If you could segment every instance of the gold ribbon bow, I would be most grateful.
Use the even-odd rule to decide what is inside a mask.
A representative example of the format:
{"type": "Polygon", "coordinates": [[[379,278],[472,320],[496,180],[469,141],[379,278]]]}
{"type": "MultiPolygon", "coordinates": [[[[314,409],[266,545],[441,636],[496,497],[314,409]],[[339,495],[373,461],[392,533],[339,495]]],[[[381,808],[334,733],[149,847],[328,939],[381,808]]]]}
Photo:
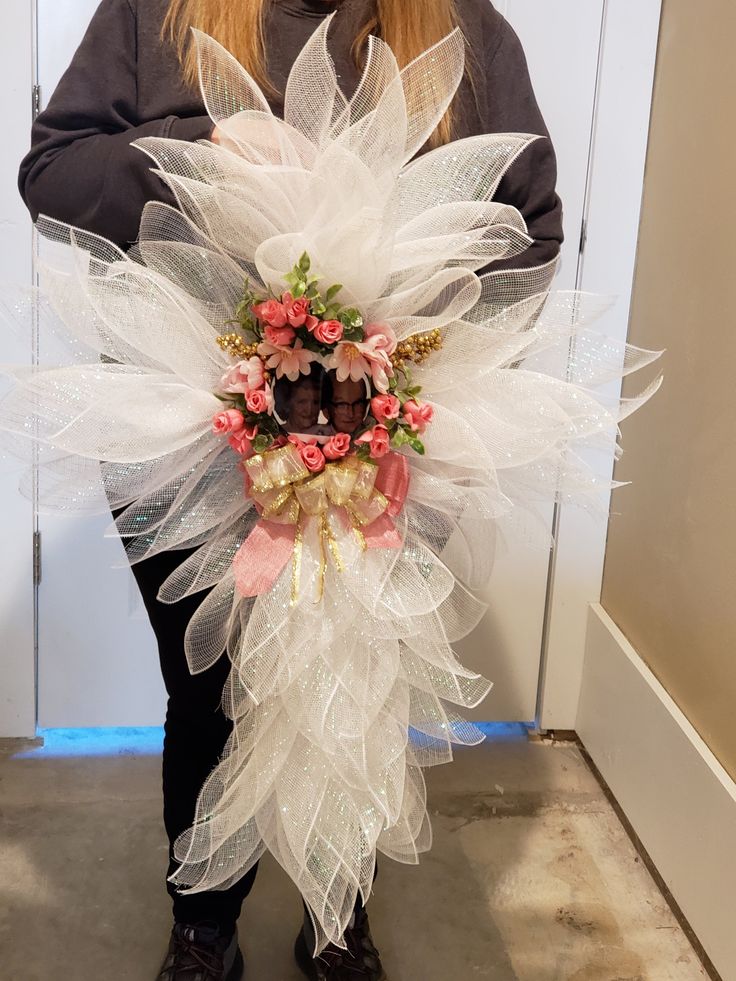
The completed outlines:
{"type": "Polygon", "coordinates": [[[322,600],[328,548],[339,571],[345,570],[329,517],[330,506],[346,509],[361,549],[366,550],[366,543],[361,528],[377,519],[388,509],[389,503],[385,496],[375,488],[378,465],[352,456],[327,464],[321,473],[315,475],[306,467],[297,448],[291,444],[256,455],[244,462],[251,481],[250,494],[261,507],[262,519],[296,526],[292,578],[292,605],[297,601],[303,542],[303,516],[317,518],[320,547],[319,587],[316,602],[322,600]]]}

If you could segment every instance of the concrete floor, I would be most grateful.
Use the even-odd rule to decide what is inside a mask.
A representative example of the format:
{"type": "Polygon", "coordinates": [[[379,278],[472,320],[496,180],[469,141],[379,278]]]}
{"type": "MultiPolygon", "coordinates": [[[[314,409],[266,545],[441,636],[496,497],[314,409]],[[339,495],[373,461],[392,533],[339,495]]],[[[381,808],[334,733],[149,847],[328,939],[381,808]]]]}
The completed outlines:
{"type": "MultiPolygon", "coordinates": [[[[435,844],[418,867],[400,866],[384,858],[369,908],[374,936],[391,981],[692,981],[708,977],[576,746],[528,741],[522,725],[478,747],[460,751],[455,762],[428,772],[435,844]]],[[[170,928],[169,902],[163,887],[166,852],[160,812],[160,759],[154,755],[51,758],[42,751],[22,759],[7,746],[0,762],[0,981],[40,981],[60,977],[76,981],[154,981],[170,928]]],[[[238,926],[247,959],[247,981],[299,981],[301,977],[291,961],[291,946],[300,921],[300,902],[294,888],[274,862],[266,859],[238,926]]]]}

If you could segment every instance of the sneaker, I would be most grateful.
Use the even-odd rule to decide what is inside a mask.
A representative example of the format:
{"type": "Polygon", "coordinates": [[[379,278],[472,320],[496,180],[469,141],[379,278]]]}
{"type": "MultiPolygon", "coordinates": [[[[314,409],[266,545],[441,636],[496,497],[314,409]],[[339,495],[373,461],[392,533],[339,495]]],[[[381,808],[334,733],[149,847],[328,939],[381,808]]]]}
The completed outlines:
{"type": "Polygon", "coordinates": [[[157,981],[242,981],[244,966],[243,957],[238,945],[237,929],[231,936],[221,936],[218,925],[208,921],[191,924],[174,923],[166,958],[157,977],[157,981]]]}
{"type": "Polygon", "coordinates": [[[310,981],[388,981],[380,960],[379,954],[373,942],[366,912],[362,909],[353,915],[343,937],[347,951],[329,943],[316,959],[312,957],[313,946],[307,938],[312,936],[311,924],[305,919],[305,923],[296,940],[294,952],[297,963],[302,971],[310,981]]]}

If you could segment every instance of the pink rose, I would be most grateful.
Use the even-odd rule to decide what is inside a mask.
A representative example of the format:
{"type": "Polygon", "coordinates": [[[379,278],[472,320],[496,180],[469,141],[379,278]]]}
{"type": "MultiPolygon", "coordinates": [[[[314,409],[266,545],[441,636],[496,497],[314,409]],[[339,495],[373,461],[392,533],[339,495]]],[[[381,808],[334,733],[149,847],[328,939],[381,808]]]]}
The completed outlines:
{"type": "Polygon", "coordinates": [[[373,428],[373,438],[371,442],[371,455],[374,459],[382,457],[388,453],[390,449],[390,437],[386,426],[378,425],[373,428]]]}
{"type": "Polygon", "coordinates": [[[375,396],[371,400],[371,410],[373,415],[379,423],[387,419],[397,419],[399,415],[401,406],[399,399],[395,396],[390,394],[383,394],[375,396]]]}
{"type": "Polygon", "coordinates": [[[276,327],[269,325],[265,328],[264,334],[266,341],[275,346],[287,346],[291,344],[295,336],[295,332],[292,327],[287,326],[283,327],[276,327]]]}
{"type": "Polygon", "coordinates": [[[284,327],[287,323],[287,315],[283,304],[275,300],[268,300],[255,305],[251,309],[254,314],[260,321],[264,322],[273,327],[278,328],[284,327]]]}
{"type": "Polygon", "coordinates": [[[384,351],[389,356],[395,352],[397,345],[397,339],[394,331],[389,325],[383,324],[368,324],[364,329],[364,340],[373,339],[376,350],[384,351]]]}
{"type": "Polygon", "coordinates": [[[257,434],[257,427],[246,427],[229,436],[228,442],[232,449],[236,452],[244,456],[250,456],[253,452],[251,441],[257,434]]]}
{"type": "Polygon", "coordinates": [[[336,320],[322,321],[318,323],[314,330],[314,335],[317,340],[324,344],[331,345],[339,342],[342,338],[344,329],[342,323],[336,320]]]}
{"type": "Polygon", "coordinates": [[[308,331],[313,332],[318,325],[321,321],[316,317],[310,314],[306,316],[305,325],[308,331]]]}
{"type": "Polygon", "coordinates": [[[346,456],[350,449],[351,439],[350,434],[344,433],[337,433],[329,438],[323,448],[325,457],[330,460],[336,460],[346,456]]]}
{"type": "Polygon", "coordinates": [[[301,448],[300,453],[302,460],[307,468],[312,472],[318,472],[324,469],[325,463],[325,457],[322,451],[317,445],[311,444],[307,444],[301,448]]]}
{"type": "Polygon", "coordinates": [[[292,443],[300,452],[306,445],[318,445],[318,440],[316,436],[305,435],[304,440],[295,434],[290,434],[284,438],[284,446],[287,442],[292,443]]]}
{"type": "Polygon", "coordinates": [[[404,420],[414,432],[423,433],[433,417],[433,407],[427,403],[420,404],[412,400],[405,403],[403,409],[403,414],[404,420]]]}
{"type": "Polygon", "coordinates": [[[308,316],[310,300],[304,296],[295,300],[289,292],[283,294],[282,298],[283,304],[288,322],[292,327],[299,327],[304,325],[308,316]]]}
{"type": "Polygon", "coordinates": [[[253,392],[248,393],[246,397],[246,404],[248,409],[254,413],[263,413],[268,411],[268,399],[265,390],[258,390],[253,392]]]}
{"type": "Polygon", "coordinates": [[[213,433],[220,435],[227,433],[234,433],[243,428],[245,421],[243,413],[236,409],[229,409],[216,414],[213,418],[213,433]]]}
{"type": "Polygon", "coordinates": [[[370,447],[370,454],[371,458],[377,459],[386,455],[390,449],[390,437],[386,427],[379,424],[361,435],[356,441],[356,443],[367,443],[370,447]]]}
{"type": "Polygon", "coordinates": [[[252,356],[251,358],[239,362],[233,366],[221,377],[220,384],[222,391],[230,394],[243,393],[263,387],[265,381],[264,364],[260,357],[252,356]]]}

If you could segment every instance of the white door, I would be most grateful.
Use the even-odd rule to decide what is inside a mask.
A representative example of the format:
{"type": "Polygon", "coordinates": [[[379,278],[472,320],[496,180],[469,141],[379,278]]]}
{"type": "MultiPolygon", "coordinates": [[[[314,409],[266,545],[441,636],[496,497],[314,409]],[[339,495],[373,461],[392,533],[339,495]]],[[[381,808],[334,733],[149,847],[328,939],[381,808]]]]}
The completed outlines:
{"type": "MultiPolygon", "coordinates": [[[[155,639],[120,540],[102,537],[113,518],[109,515],[93,518],[40,516],[39,523],[42,534],[42,579],[39,587],[38,620],[38,725],[42,728],[72,727],[157,726],[164,722],[165,692],[160,673],[155,639]]],[[[82,38],[99,0],[38,0],[38,76],[44,106],[82,38]]]]}
{"type": "MultiPolygon", "coordinates": [[[[159,673],[154,639],[129,569],[111,569],[125,559],[120,542],[102,538],[109,519],[42,518],[43,578],[39,592],[39,726],[48,727],[123,726],[161,725],[165,697],[159,673]]],[[[539,101],[556,148],[559,164],[559,191],[564,203],[566,240],[557,286],[566,289],[575,287],[601,30],[602,0],[497,0],[496,6],[509,18],[524,44],[539,101]]],[[[496,682],[490,696],[474,713],[478,720],[531,721],[535,715],[548,570],[548,552],[530,550],[512,541],[508,556],[500,558],[486,593],[492,608],[475,633],[458,647],[466,662],[496,682]]],[[[52,92],[96,6],[96,0],[38,0],[38,42],[39,76],[43,97],[52,92]]]]}
{"type": "MultiPolygon", "coordinates": [[[[555,288],[575,289],[589,160],[604,0],[496,0],[495,6],[508,19],[522,41],[538,101],[558,157],[558,192],[563,202],[565,242],[555,288]]],[[[550,552],[527,546],[522,535],[508,537],[508,552],[498,556],[490,582],[482,594],[490,608],[476,631],[456,647],[464,663],[494,681],[494,687],[482,705],[465,714],[477,720],[500,721],[531,721],[535,719],[549,572],[550,552]]],[[[551,504],[545,516],[551,529],[553,512],[551,504]]]]}
{"type": "MultiPolygon", "coordinates": [[[[0,737],[29,737],[35,732],[34,604],[32,564],[34,521],[32,504],[18,493],[18,485],[23,469],[19,461],[6,455],[0,446],[0,581],[2,588],[0,599],[0,737]]],[[[28,288],[31,283],[31,225],[16,186],[18,163],[28,146],[31,115],[32,64],[30,59],[32,28],[31,8],[26,0],[9,0],[3,6],[3,29],[0,33],[0,80],[3,110],[3,143],[0,155],[0,307],[13,302],[17,286],[28,288]]],[[[23,323],[20,331],[11,329],[0,310],[0,362],[32,364],[32,327],[30,320],[23,323]]]]}

